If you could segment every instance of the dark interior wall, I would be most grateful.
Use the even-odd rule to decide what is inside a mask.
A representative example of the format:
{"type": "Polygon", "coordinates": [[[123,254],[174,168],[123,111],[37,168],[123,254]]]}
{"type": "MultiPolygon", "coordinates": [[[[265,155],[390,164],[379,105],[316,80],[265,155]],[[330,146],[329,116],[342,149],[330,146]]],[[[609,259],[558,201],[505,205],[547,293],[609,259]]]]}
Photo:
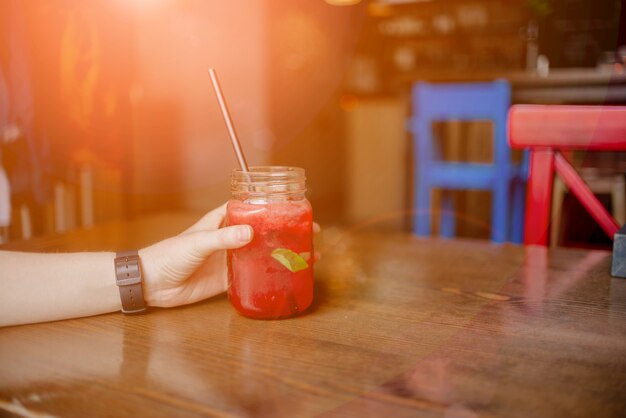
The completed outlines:
{"type": "Polygon", "coordinates": [[[555,0],[550,3],[549,13],[539,19],[539,50],[549,58],[551,67],[595,67],[600,61],[608,59],[603,54],[614,52],[619,46],[626,45],[626,34],[623,27],[624,23],[623,0],[555,0]]]}
{"type": "MultiPolygon", "coordinates": [[[[12,188],[12,204],[15,209],[23,205],[30,207],[34,235],[44,232],[49,228],[54,183],[63,183],[68,189],[77,187],[80,167],[88,166],[110,178],[119,179],[114,182],[99,182],[102,177],[94,176],[93,189],[96,201],[101,194],[122,194],[120,179],[128,172],[131,158],[129,146],[130,132],[129,90],[132,70],[132,24],[130,16],[118,2],[60,0],[52,2],[28,2],[13,0],[0,0],[0,66],[9,90],[8,108],[11,123],[16,124],[22,132],[16,141],[3,145],[2,153],[3,163],[8,172],[12,188]]],[[[107,205],[108,215],[123,216],[124,205],[107,205]]]]}

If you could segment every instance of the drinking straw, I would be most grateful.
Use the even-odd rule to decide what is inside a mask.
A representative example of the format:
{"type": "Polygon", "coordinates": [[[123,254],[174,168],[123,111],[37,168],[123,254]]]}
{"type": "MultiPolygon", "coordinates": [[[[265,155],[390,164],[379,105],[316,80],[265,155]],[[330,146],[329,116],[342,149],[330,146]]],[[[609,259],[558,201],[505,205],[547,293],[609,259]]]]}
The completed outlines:
{"type": "Polygon", "coordinates": [[[215,69],[210,68],[209,73],[216,96],[222,112],[223,118],[226,124],[232,144],[233,148],[242,171],[247,172],[249,171],[247,163],[240,143],[233,123],[225,100],[218,79],[215,69]]]}

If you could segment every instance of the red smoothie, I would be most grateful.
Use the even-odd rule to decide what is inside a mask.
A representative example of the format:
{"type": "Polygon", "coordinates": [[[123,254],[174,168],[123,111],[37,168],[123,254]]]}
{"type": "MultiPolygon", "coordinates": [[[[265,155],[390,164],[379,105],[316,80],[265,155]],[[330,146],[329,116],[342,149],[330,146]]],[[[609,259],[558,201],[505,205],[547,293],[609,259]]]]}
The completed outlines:
{"type": "Polygon", "coordinates": [[[288,317],[301,313],[311,305],[313,298],[313,256],[312,233],[312,207],[306,198],[296,200],[272,201],[255,204],[234,200],[229,200],[226,220],[228,225],[247,224],[254,228],[254,237],[251,243],[242,248],[228,251],[229,293],[230,300],[235,309],[245,316],[261,319],[268,319],[288,317]]]}

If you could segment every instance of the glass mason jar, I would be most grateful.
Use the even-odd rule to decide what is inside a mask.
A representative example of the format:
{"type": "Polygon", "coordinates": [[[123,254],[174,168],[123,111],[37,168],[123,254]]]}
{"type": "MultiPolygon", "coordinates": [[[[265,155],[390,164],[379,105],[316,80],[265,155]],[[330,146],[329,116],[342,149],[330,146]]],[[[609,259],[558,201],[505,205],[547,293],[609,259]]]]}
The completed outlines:
{"type": "Polygon", "coordinates": [[[227,251],[228,275],[228,294],[231,303],[237,311],[246,316],[259,319],[271,319],[289,317],[301,313],[311,305],[313,298],[313,253],[312,230],[312,208],[305,196],[306,187],[304,170],[300,168],[276,166],[251,167],[247,173],[237,169],[233,171],[231,181],[232,198],[227,204],[226,225],[248,224],[255,230],[252,242],[242,248],[227,251]]]}

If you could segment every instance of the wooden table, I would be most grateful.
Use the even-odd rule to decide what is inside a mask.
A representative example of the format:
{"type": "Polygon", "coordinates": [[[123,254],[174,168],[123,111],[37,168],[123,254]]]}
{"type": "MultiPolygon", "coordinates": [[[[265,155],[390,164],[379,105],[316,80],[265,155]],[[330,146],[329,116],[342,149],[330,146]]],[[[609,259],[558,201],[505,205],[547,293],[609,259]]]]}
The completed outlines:
{"type": "MultiPolygon", "coordinates": [[[[385,235],[356,230],[342,231],[328,228],[317,244],[324,257],[316,267],[316,305],[306,316],[282,321],[255,321],[237,315],[223,295],[188,307],[153,310],[145,316],[127,316],[117,313],[88,318],[0,329],[0,415],[9,411],[24,416],[139,416],[162,417],[187,416],[337,417],[616,416],[626,415],[626,280],[609,278],[609,252],[529,247],[499,246],[479,241],[420,239],[407,235],[385,235]]],[[[127,224],[128,235],[123,235],[121,223],[10,246],[22,250],[94,250],[143,245],[183,229],[197,217],[189,214],[165,214],[127,224]]]]}

